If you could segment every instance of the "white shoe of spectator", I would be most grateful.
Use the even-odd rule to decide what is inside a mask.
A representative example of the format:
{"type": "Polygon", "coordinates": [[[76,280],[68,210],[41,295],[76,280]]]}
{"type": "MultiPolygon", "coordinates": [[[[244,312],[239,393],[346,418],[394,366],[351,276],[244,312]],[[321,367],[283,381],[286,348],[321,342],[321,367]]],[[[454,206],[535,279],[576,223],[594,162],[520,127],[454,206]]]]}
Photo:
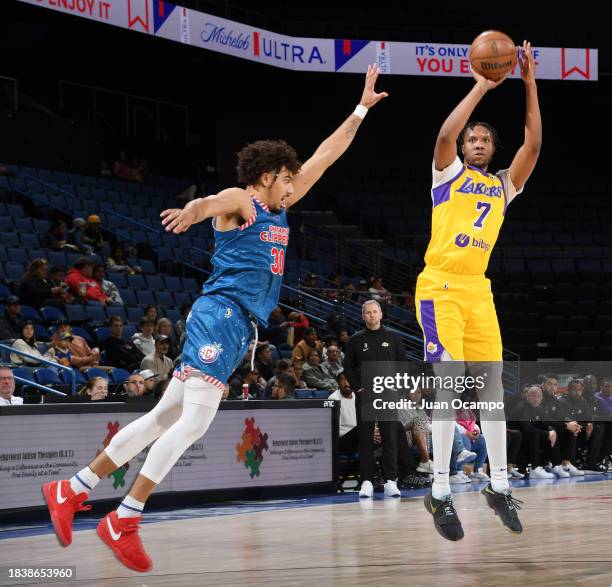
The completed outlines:
{"type": "Polygon", "coordinates": [[[552,468],[552,472],[560,478],[568,478],[570,477],[570,473],[564,469],[561,465],[557,465],[552,468]]]}
{"type": "Polygon", "coordinates": [[[488,481],[491,479],[490,478],[487,474],[483,472],[482,468],[477,471],[474,472],[469,476],[472,481],[488,481]]]}
{"type": "Polygon", "coordinates": [[[401,493],[397,486],[397,482],[392,480],[388,480],[384,485],[384,497],[400,497],[401,493]]]}
{"type": "Polygon", "coordinates": [[[526,476],[516,469],[517,468],[512,467],[509,471],[509,478],[520,479],[522,479],[526,476]]]}
{"type": "Polygon", "coordinates": [[[554,479],[555,475],[546,471],[540,466],[534,468],[530,473],[530,479],[554,479]]]}
{"type": "Polygon", "coordinates": [[[433,474],[434,471],[433,466],[433,462],[434,461],[430,460],[424,463],[419,463],[419,464],[416,470],[421,473],[433,474]]]}
{"type": "Polygon", "coordinates": [[[373,485],[370,481],[366,480],[361,485],[361,487],[359,493],[359,497],[362,498],[372,498],[373,496],[374,489],[373,485]]]}
{"type": "Polygon", "coordinates": [[[452,484],[461,484],[470,483],[470,481],[468,477],[462,472],[459,472],[449,477],[449,483],[452,484]]]}
{"type": "Polygon", "coordinates": [[[477,455],[475,452],[464,449],[457,456],[457,464],[461,466],[462,464],[469,463],[474,461],[477,455]]]}
{"type": "Polygon", "coordinates": [[[570,476],[574,477],[575,476],[584,476],[584,472],[578,469],[571,463],[562,467],[567,472],[568,472],[570,476]]]}

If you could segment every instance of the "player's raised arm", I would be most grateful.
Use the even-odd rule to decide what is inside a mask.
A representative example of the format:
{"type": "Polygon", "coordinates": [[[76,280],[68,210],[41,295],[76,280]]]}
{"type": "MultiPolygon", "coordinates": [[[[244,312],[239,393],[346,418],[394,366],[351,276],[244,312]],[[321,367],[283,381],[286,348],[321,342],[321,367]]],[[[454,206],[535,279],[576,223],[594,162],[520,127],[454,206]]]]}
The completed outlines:
{"type": "Polygon", "coordinates": [[[467,123],[472,113],[477,105],[488,91],[498,86],[504,81],[505,77],[498,81],[492,81],[472,70],[472,74],[476,82],[470,91],[456,107],[447,118],[443,124],[438,134],[434,150],[434,157],[435,167],[439,172],[449,166],[455,159],[457,155],[457,140],[462,130],[467,123]]]}
{"type": "Polygon", "coordinates": [[[521,189],[533,171],[539,155],[542,141],[542,126],[535,79],[535,65],[530,42],[524,41],[519,60],[521,76],[525,84],[526,94],[526,112],[524,136],[524,142],[515,155],[509,170],[511,180],[517,191],[521,189]]]}
{"type": "Polygon", "coordinates": [[[376,93],[375,84],[380,72],[378,65],[369,65],[365,78],[365,85],[361,99],[355,111],[328,137],[322,142],[312,156],[303,164],[301,169],[294,179],[294,191],[292,195],[284,200],[286,207],[293,205],[303,197],[321,177],[327,168],[333,164],[347,149],[352,142],[359,127],[368,110],[382,99],[388,96],[387,92],[376,93]]]}
{"type": "Polygon", "coordinates": [[[165,210],[159,215],[163,218],[162,222],[167,232],[171,231],[176,234],[183,233],[193,224],[199,223],[208,218],[225,215],[239,214],[244,220],[251,215],[251,200],[246,191],[239,188],[228,188],[214,195],[193,200],[182,209],[173,208],[165,210]]]}

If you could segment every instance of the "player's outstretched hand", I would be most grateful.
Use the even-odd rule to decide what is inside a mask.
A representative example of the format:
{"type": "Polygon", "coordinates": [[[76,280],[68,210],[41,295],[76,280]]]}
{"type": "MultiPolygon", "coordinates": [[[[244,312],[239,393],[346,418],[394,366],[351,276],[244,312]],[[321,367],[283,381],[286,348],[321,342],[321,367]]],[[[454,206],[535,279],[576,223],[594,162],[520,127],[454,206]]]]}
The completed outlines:
{"type": "Polygon", "coordinates": [[[167,232],[172,232],[175,234],[186,232],[195,221],[195,216],[194,212],[186,208],[182,209],[173,208],[164,210],[160,215],[162,218],[162,225],[164,225],[167,232]]]}
{"type": "Polygon", "coordinates": [[[368,65],[368,68],[365,79],[365,87],[360,101],[360,105],[370,108],[379,102],[382,98],[389,97],[387,92],[376,93],[375,89],[376,81],[380,73],[380,70],[377,64],[368,65]]]}
{"type": "Polygon", "coordinates": [[[476,81],[477,85],[481,90],[484,93],[499,86],[506,78],[506,76],[497,81],[494,81],[487,78],[478,73],[471,67],[470,68],[472,75],[476,81]]]}
{"type": "Polygon", "coordinates": [[[522,48],[519,51],[519,61],[521,77],[526,84],[535,83],[535,70],[536,68],[530,42],[524,40],[522,48]]]}

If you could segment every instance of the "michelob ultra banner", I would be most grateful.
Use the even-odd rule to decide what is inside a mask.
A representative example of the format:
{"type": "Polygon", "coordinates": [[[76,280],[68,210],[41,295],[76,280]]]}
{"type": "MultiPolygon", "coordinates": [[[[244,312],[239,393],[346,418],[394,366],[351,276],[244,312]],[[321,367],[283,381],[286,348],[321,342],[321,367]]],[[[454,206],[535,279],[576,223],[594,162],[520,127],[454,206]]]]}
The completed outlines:
{"type": "MultiPolygon", "coordinates": [[[[308,38],[287,36],[175,5],[162,0],[19,0],[27,3],[66,13],[236,57],[296,71],[363,73],[369,63],[377,62],[383,73],[398,75],[414,75],[459,77],[470,76],[468,55],[469,45],[386,41],[308,38]]],[[[533,46],[537,67],[537,77],[541,79],[598,81],[598,50],[591,48],[555,48],[533,46]]],[[[519,77],[518,65],[509,77],[519,77]]]]}

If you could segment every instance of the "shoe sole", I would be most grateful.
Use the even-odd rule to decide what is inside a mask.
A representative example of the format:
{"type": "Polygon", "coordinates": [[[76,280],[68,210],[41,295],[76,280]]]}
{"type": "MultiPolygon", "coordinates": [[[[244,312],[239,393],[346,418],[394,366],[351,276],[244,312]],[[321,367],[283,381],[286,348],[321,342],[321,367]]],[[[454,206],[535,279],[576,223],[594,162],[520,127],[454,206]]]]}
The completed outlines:
{"type": "Polygon", "coordinates": [[[429,501],[430,493],[426,493],[424,497],[424,505],[426,510],[433,516],[434,526],[437,532],[446,540],[455,542],[460,540],[464,538],[464,534],[456,538],[451,538],[444,534],[444,533],[441,529],[437,523],[436,519],[434,516],[434,512],[430,509],[430,505],[429,501]]]}
{"type": "Polygon", "coordinates": [[[132,570],[142,573],[152,571],[153,565],[146,569],[142,569],[138,568],[122,555],[120,551],[114,549],[111,545],[107,539],[107,536],[104,532],[104,527],[102,523],[106,518],[103,518],[96,528],[96,532],[102,541],[113,553],[117,559],[126,567],[132,570]]]}
{"type": "Polygon", "coordinates": [[[47,495],[49,486],[45,485],[41,488],[41,492],[49,513],[54,529],[55,535],[60,545],[65,548],[71,545],[71,541],[66,540],[62,540],[60,535],[59,524],[57,520],[57,516],[53,513],[49,503],[53,503],[53,496],[47,495]]]}

